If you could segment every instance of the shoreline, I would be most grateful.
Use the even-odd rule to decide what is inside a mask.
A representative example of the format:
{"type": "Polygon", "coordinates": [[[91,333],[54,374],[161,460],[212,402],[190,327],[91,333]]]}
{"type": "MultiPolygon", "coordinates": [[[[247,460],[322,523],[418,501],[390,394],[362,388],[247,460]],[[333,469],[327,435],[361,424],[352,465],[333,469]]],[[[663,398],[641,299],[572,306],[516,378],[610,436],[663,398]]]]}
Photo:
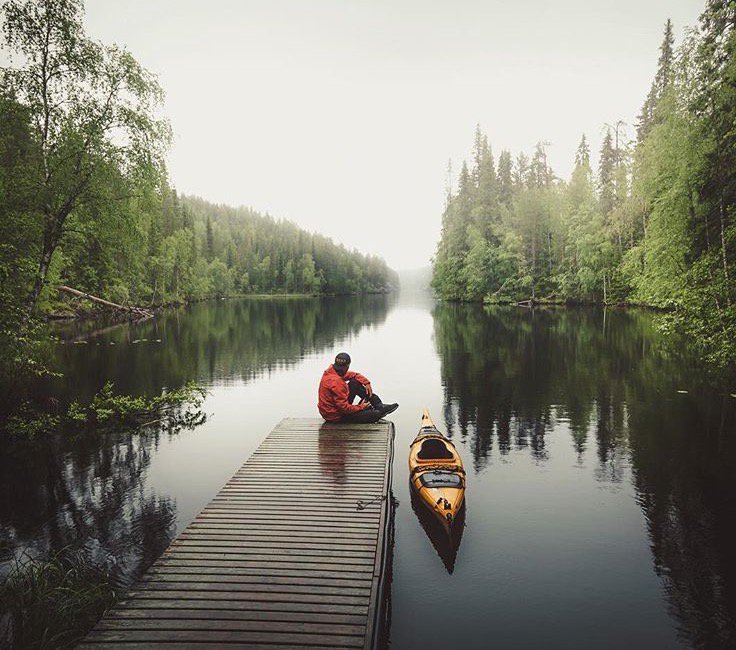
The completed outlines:
{"type": "Polygon", "coordinates": [[[135,307],[152,311],[152,316],[137,317],[127,312],[121,312],[116,315],[115,311],[100,309],[78,309],[65,312],[55,310],[43,315],[42,320],[58,323],[80,321],[89,321],[103,319],[111,319],[121,323],[128,322],[141,322],[149,319],[164,311],[176,309],[199,303],[216,301],[250,299],[261,300],[282,299],[324,298],[344,296],[389,295],[398,291],[372,291],[360,293],[332,294],[298,293],[246,294],[227,296],[214,296],[184,301],[175,301],[142,307],[137,304],[135,307]]]}
{"type": "MultiPolygon", "coordinates": [[[[397,291],[377,291],[360,293],[338,294],[292,293],[275,293],[243,294],[219,297],[215,296],[185,301],[175,301],[142,307],[138,307],[152,311],[152,316],[136,317],[128,313],[117,313],[102,309],[79,309],[68,312],[54,311],[42,316],[43,320],[50,323],[79,322],[107,319],[119,323],[137,323],[145,321],[165,311],[205,302],[248,299],[257,300],[318,298],[347,297],[354,297],[372,295],[387,295],[401,292],[397,291]]],[[[445,298],[435,296],[434,299],[441,302],[482,306],[523,307],[530,309],[538,307],[591,307],[625,309],[639,309],[661,313],[669,313],[677,311],[677,307],[665,307],[643,303],[625,301],[613,303],[575,299],[556,300],[552,299],[500,300],[445,298]]]]}
{"type": "Polygon", "coordinates": [[[462,304],[478,304],[484,306],[514,306],[530,308],[551,306],[562,307],[590,307],[632,309],[640,309],[662,313],[667,313],[677,311],[677,307],[666,307],[644,303],[625,301],[610,303],[577,299],[554,300],[550,299],[502,300],[443,298],[436,299],[443,302],[462,304]]]}

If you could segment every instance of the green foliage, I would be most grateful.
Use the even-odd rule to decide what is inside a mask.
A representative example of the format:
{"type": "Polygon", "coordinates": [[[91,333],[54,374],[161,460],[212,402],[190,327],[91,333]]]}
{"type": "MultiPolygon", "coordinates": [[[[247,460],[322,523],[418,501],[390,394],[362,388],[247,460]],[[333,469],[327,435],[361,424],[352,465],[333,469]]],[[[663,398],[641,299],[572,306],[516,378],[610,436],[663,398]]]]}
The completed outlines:
{"type": "Polygon", "coordinates": [[[2,429],[16,436],[30,439],[59,431],[62,427],[63,419],[60,415],[52,413],[41,411],[28,401],[21,401],[13,409],[13,411],[7,418],[2,429]]]}
{"type": "Polygon", "coordinates": [[[688,234],[687,216],[693,196],[691,173],[692,154],[683,155],[694,139],[687,116],[676,110],[674,94],[669,93],[664,101],[659,104],[657,113],[660,117],[660,122],[649,129],[649,134],[636,151],[636,172],[635,181],[637,194],[646,198],[650,207],[647,217],[647,235],[639,244],[643,252],[642,267],[631,279],[635,290],[633,298],[640,302],[662,306],[671,306],[680,302],[684,288],[683,279],[687,270],[687,256],[690,243],[688,234]]]}
{"type": "Polygon", "coordinates": [[[48,278],[54,255],[74,222],[81,224],[108,222],[117,230],[125,224],[130,214],[124,197],[136,194],[140,186],[152,182],[163,174],[163,156],[170,137],[168,123],[155,118],[155,108],[164,95],[155,78],[138,64],[125,49],[103,45],[88,39],[83,30],[83,4],[77,0],[7,0],[3,3],[2,42],[10,57],[11,65],[0,71],[1,95],[18,106],[11,112],[25,115],[27,154],[19,160],[4,160],[8,175],[22,177],[18,197],[14,186],[6,187],[11,193],[9,203],[21,208],[14,212],[31,226],[28,256],[35,268],[23,303],[29,314],[35,309],[48,278]]]}
{"type": "Polygon", "coordinates": [[[83,432],[95,432],[118,431],[122,429],[134,429],[154,425],[172,430],[178,430],[184,427],[193,427],[205,421],[205,414],[200,410],[207,391],[192,381],[180,388],[167,390],[153,397],[116,394],[112,382],[107,382],[86,406],[73,400],[62,414],[43,411],[29,402],[22,403],[8,419],[4,427],[9,433],[26,437],[59,433],[77,434],[83,432]]]}
{"type": "Polygon", "coordinates": [[[674,39],[672,23],[669,18],[665,26],[663,42],[660,48],[660,56],[656,75],[641,111],[637,128],[638,141],[643,141],[649,133],[650,129],[658,122],[657,109],[660,100],[669,87],[674,73],[674,39]]]}
{"type": "Polygon", "coordinates": [[[193,270],[177,287],[173,286],[171,272],[166,268],[160,278],[158,291],[175,300],[192,300],[214,295],[220,297],[253,293],[347,294],[391,291],[398,287],[398,278],[381,259],[345,249],[325,237],[308,233],[290,222],[262,215],[248,208],[233,208],[209,203],[199,198],[182,196],[176,199],[193,224],[192,249],[198,252],[190,259],[193,270]],[[202,284],[202,269],[207,279],[202,284]],[[204,257],[207,266],[199,264],[204,257]]]}
{"type": "Polygon", "coordinates": [[[98,430],[102,428],[138,426],[166,420],[177,425],[202,415],[198,413],[207,391],[191,381],[181,388],[166,391],[152,398],[115,394],[112,382],[106,382],[102,389],[96,394],[89,405],[85,407],[75,402],[71,403],[66,414],[67,422],[87,428],[98,430]],[[189,407],[184,414],[175,409],[185,404],[189,407]]]}
{"type": "Polygon", "coordinates": [[[47,342],[44,337],[42,324],[35,320],[26,320],[24,310],[10,296],[4,303],[4,307],[0,314],[0,387],[7,395],[7,391],[11,390],[14,383],[50,374],[51,370],[42,362],[47,352],[47,342]]]}
{"type": "Polygon", "coordinates": [[[84,554],[66,549],[46,560],[41,560],[28,556],[18,559],[0,586],[0,614],[4,614],[5,629],[0,630],[0,643],[3,647],[12,648],[57,649],[74,647],[94,625],[102,614],[116,602],[117,596],[112,584],[105,571],[94,566],[84,554]]]}
{"type": "Polygon", "coordinates": [[[522,153],[513,160],[508,151],[501,154],[496,175],[486,137],[476,129],[471,170],[464,164],[456,193],[448,192],[431,284],[442,298],[453,300],[564,300],[607,303],[634,302],[673,310],[663,321],[665,330],[684,334],[714,364],[721,367],[736,363],[736,192],[736,25],[733,2],[709,0],[700,20],[700,31],[692,31],[683,45],[675,51],[672,24],[667,20],[655,79],[640,116],[635,150],[629,151],[623,122],[607,127],[595,179],[590,169],[590,152],[584,136],[577,150],[574,171],[569,182],[558,180],[547,166],[543,143],[538,144],[531,158],[522,153]]]}

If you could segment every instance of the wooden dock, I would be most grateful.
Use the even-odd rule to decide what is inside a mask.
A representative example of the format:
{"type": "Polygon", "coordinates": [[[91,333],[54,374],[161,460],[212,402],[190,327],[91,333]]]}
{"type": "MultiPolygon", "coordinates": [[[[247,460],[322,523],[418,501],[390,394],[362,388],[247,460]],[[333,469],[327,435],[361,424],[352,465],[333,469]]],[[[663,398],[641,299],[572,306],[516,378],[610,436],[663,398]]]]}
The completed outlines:
{"type": "Polygon", "coordinates": [[[82,645],[109,648],[157,647],[212,648],[216,646],[279,648],[372,648],[378,645],[383,620],[384,588],[392,514],[390,490],[394,430],[391,422],[362,425],[325,424],[321,419],[284,419],[200,514],[184,530],[120,603],[105,615],[84,641],[82,645]]]}

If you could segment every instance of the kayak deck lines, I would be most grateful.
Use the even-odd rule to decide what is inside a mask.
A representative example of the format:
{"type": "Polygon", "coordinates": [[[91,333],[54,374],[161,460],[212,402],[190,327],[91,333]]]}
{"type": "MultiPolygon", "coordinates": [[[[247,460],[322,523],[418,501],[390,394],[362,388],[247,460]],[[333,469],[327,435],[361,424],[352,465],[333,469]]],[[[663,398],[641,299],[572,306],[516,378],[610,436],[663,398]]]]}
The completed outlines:
{"type": "Polygon", "coordinates": [[[389,571],[392,516],[391,488],[394,427],[389,421],[369,424],[325,424],[321,419],[287,418],[280,422],[252,455],[122,599],[83,640],[81,646],[107,648],[169,644],[184,647],[214,646],[288,648],[311,647],[376,648],[383,630],[386,603],[384,579],[389,571]]]}

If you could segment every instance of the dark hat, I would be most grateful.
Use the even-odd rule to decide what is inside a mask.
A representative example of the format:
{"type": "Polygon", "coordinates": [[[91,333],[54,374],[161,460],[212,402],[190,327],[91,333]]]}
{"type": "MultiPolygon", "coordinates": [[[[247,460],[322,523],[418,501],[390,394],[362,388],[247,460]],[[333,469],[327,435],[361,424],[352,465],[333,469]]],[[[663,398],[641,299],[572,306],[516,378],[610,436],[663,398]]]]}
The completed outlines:
{"type": "Polygon", "coordinates": [[[345,352],[341,352],[336,355],[335,361],[335,365],[345,366],[349,366],[351,362],[351,358],[349,354],[345,352]]]}

